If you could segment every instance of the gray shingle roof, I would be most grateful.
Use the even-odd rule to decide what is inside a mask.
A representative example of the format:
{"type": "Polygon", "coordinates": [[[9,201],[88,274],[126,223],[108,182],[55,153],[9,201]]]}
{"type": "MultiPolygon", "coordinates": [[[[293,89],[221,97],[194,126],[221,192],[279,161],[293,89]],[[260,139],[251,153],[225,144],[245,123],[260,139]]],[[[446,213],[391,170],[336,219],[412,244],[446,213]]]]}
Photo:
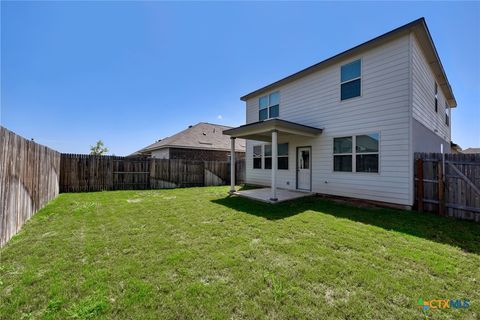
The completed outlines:
{"type": "Polygon", "coordinates": [[[480,148],[468,148],[466,149],[461,151],[462,153],[467,154],[471,154],[480,153],[480,148]]]}
{"type": "MultiPolygon", "coordinates": [[[[230,137],[226,135],[223,135],[223,130],[230,129],[231,127],[210,123],[200,122],[178,133],[158,141],[134,153],[134,155],[164,148],[173,147],[204,149],[227,151],[230,151],[230,137]]],[[[236,139],[236,152],[244,152],[246,144],[244,139],[236,139]]]]}
{"type": "Polygon", "coordinates": [[[410,31],[415,33],[423,49],[429,64],[439,81],[439,86],[443,89],[448,101],[450,107],[456,107],[457,105],[452,89],[450,85],[434,44],[430,33],[426,24],[425,18],[423,17],[388,32],[354,47],[331,57],[277,81],[247,94],[240,98],[242,102],[268,92],[286,84],[301,78],[326,67],[332,65],[345,58],[359,53],[360,51],[380,44],[387,40],[410,31]]]}

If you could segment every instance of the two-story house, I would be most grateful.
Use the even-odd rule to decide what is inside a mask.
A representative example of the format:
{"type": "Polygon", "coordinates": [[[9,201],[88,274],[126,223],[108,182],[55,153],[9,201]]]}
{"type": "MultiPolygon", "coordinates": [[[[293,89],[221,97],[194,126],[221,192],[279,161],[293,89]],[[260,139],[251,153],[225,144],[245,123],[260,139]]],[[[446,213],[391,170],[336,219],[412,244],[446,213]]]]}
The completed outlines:
{"type": "Polygon", "coordinates": [[[317,193],[372,200],[409,207],[414,204],[414,152],[449,152],[451,140],[451,121],[450,108],[456,107],[456,101],[425,21],[421,18],[241,97],[246,103],[246,125],[223,131],[233,140],[237,138],[246,138],[246,183],[271,186],[271,201],[276,201],[277,188],[309,191],[317,193]]]}

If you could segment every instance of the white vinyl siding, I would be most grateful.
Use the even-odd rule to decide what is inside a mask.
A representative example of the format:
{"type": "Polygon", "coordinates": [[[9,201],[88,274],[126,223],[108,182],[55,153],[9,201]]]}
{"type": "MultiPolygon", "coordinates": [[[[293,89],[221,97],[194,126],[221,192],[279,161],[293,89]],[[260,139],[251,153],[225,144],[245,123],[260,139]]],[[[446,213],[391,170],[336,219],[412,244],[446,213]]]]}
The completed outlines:
{"type": "Polygon", "coordinates": [[[412,59],[413,95],[412,99],[413,109],[413,118],[417,120],[447,142],[451,141],[450,127],[446,125],[445,120],[444,106],[446,102],[444,93],[438,84],[438,112],[435,111],[435,84],[437,82],[431,69],[423,54],[416,38],[412,34],[412,59]]]}
{"type": "MultiPolygon", "coordinates": [[[[409,47],[409,36],[407,35],[355,56],[349,57],[345,60],[280,87],[282,108],[280,118],[286,120],[325,129],[317,138],[287,137],[280,141],[289,143],[289,169],[278,171],[277,180],[277,187],[291,189],[296,188],[296,147],[312,146],[312,192],[367,199],[407,205],[413,204],[410,188],[410,122],[409,100],[410,96],[409,47]],[[379,173],[333,172],[333,138],[366,134],[377,131],[380,135],[379,173]],[[362,65],[362,95],[354,99],[340,101],[340,66],[360,58],[362,65]]],[[[246,157],[247,161],[247,182],[262,185],[270,185],[271,170],[252,170],[252,147],[259,142],[247,141],[246,157]]],[[[258,121],[258,97],[253,97],[246,101],[247,123],[258,121]]]]}

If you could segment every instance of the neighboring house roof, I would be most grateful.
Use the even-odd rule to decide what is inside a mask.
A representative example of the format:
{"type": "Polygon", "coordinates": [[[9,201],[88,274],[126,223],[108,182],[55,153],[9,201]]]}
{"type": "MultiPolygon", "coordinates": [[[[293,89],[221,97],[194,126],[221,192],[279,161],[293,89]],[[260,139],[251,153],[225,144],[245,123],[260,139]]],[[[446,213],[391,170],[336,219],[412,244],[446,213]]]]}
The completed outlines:
{"type": "Polygon", "coordinates": [[[467,149],[460,151],[465,154],[469,154],[480,153],[480,148],[467,148],[467,149]]]}
{"type": "Polygon", "coordinates": [[[424,18],[423,17],[377,37],[352,48],[295,73],[243,96],[240,99],[244,101],[277,88],[332,65],[348,57],[359,54],[360,52],[382,44],[399,36],[405,35],[412,31],[414,32],[418,39],[427,60],[437,78],[438,84],[444,92],[447,100],[450,107],[457,107],[456,101],[452,90],[432,39],[424,18]]]}
{"type": "Polygon", "coordinates": [[[456,151],[457,152],[462,152],[462,148],[457,144],[451,141],[451,149],[456,151]]]}
{"type": "MultiPolygon", "coordinates": [[[[178,133],[158,141],[132,154],[133,155],[139,155],[152,152],[152,151],[167,148],[179,148],[200,149],[204,149],[222,151],[231,151],[231,142],[229,136],[223,135],[223,131],[232,128],[232,127],[209,123],[201,122],[186,129],[178,133]]],[[[245,152],[245,139],[236,139],[235,148],[236,152],[245,152]]]]}

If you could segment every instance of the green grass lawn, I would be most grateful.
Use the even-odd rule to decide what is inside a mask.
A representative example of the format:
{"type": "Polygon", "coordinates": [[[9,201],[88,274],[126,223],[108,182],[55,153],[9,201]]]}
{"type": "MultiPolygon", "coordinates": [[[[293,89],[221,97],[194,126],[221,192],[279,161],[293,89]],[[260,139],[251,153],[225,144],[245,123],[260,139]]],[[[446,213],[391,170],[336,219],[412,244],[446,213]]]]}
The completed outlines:
{"type": "Polygon", "coordinates": [[[469,299],[471,304],[468,309],[438,309],[427,312],[430,319],[478,319],[480,315],[480,224],[412,212],[386,209],[363,209],[316,198],[308,198],[276,205],[265,204],[226,195],[228,186],[169,190],[97,192],[93,193],[63,194],[34,216],[1,251],[0,284],[0,319],[190,319],[194,318],[217,319],[421,319],[422,313],[416,306],[418,299],[469,299]]]}

